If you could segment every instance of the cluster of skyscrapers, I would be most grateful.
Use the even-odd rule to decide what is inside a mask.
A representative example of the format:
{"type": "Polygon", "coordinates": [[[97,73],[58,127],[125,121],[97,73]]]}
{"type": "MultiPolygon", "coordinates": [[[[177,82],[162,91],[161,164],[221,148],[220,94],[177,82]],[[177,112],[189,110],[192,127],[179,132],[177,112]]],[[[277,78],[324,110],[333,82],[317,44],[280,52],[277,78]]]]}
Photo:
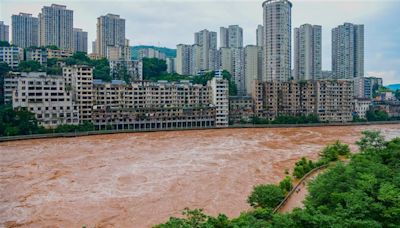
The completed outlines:
{"type": "MultiPolygon", "coordinates": [[[[12,38],[11,42],[12,44],[21,48],[27,48],[33,46],[45,46],[54,45],[61,49],[76,51],[82,51],[87,52],[87,33],[81,29],[73,28],[73,11],[62,5],[53,4],[50,6],[44,6],[36,18],[32,14],[26,13],[20,13],[11,17],[12,38]]],[[[9,41],[8,30],[10,29],[1,22],[0,27],[1,40],[9,41]]]]}
{"type": "MultiPolygon", "coordinates": [[[[371,103],[372,91],[383,84],[381,79],[364,77],[364,26],[347,23],[332,29],[332,71],[322,71],[322,27],[318,25],[304,24],[292,30],[291,15],[292,3],[287,0],[268,0],[263,3],[263,25],[258,25],[256,32],[256,45],[243,45],[243,30],[238,24],[220,28],[219,47],[217,32],[205,29],[194,33],[194,44],[178,44],[175,58],[168,57],[158,50],[150,48],[139,49],[138,60],[132,60],[131,49],[125,35],[125,20],[116,14],[107,14],[97,18],[96,40],[92,42],[91,59],[107,58],[110,66],[111,83],[94,79],[92,67],[83,65],[67,66],[62,61],[77,52],[87,52],[87,33],[79,28],[73,28],[73,11],[64,6],[55,4],[43,7],[37,18],[25,12],[12,16],[12,47],[0,47],[0,61],[6,62],[13,70],[17,69],[20,60],[34,60],[45,66],[47,59],[57,59],[62,67],[62,75],[48,75],[42,72],[23,73],[15,72],[8,74],[4,81],[4,100],[15,108],[23,108],[33,112],[43,126],[54,127],[60,124],[78,124],[90,120],[97,129],[153,129],[207,127],[227,127],[230,119],[233,123],[257,117],[272,120],[281,115],[297,116],[315,114],[323,121],[336,122],[351,121],[355,113],[363,118],[371,103]],[[168,73],[203,76],[208,71],[215,71],[215,77],[205,85],[194,85],[187,81],[175,82],[143,82],[143,58],[158,58],[166,61],[168,73]],[[228,97],[229,83],[222,76],[222,70],[229,71],[237,89],[237,96],[228,97]],[[130,82],[123,81],[118,76],[121,70],[128,72],[130,82]],[[292,65],[292,44],[294,48],[292,65]]],[[[9,27],[0,21],[0,40],[9,41],[9,27]]]]}
{"type": "MultiPolygon", "coordinates": [[[[219,69],[228,70],[233,76],[238,87],[238,91],[243,95],[250,94],[251,81],[255,80],[268,81],[311,80],[325,79],[326,75],[322,75],[322,27],[318,25],[305,24],[293,29],[294,61],[292,69],[292,37],[291,14],[292,3],[286,0],[267,0],[262,4],[263,10],[263,25],[258,26],[256,32],[256,45],[248,45],[243,48],[243,29],[237,25],[220,28],[220,46],[217,51],[217,33],[205,30],[195,33],[195,41],[193,45],[178,44],[177,48],[176,71],[180,74],[200,74],[204,71],[219,69]]],[[[358,77],[364,77],[364,25],[356,25],[349,23],[344,24],[332,29],[332,70],[327,77],[333,79],[352,79],[358,77]]]]}

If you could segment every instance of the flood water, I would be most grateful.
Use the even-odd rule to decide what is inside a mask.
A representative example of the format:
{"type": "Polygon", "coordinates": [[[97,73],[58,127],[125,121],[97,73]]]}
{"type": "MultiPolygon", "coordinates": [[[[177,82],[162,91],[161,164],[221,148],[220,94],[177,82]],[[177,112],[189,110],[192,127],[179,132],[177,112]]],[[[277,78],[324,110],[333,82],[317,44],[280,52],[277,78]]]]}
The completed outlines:
{"type": "Polygon", "coordinates": [[[89,227],[146,227],[166,221],[171,216],[179,216],[184,208],[203,208],[206,213],[216,215],[220,212],[230,216],[238,216],[241,211],[249,209],[246,199],[254,185],[262,183],[277,183],[285,176],[284,169],[291,169],[296,161],[303,156],[316,159],[323,146],[338,139],[346,143],[353,144],[360,137],[362,131],[368,129],[380,130],[389,139],[400,135],[400,125],[377,125],[371,126],[324,127],[259,129],[230,129],[122,134],[49,139],[28,140],[0,143],[0,226],[9,227],[81,227],[85,224],[89,227]]]}

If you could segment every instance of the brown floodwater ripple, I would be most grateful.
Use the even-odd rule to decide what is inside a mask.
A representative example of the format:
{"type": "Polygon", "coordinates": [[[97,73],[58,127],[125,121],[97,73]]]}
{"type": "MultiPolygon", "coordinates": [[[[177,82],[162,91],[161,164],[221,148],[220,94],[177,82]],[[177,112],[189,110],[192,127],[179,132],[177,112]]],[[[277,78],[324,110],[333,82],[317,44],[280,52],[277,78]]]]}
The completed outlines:
{"type": "Polygon", "coordinates": [[[323,146],[338,139],[349,144],[355,150],[354,142],[360,137],[362,131],[368,129],[381,130],[387,139],[400,136],[400,125],[377,125],[369,126],[250,129],[230,129],[122,134],[17,141],[0,143],[0,227],[81,227],[85,224],[89,227],[146,227],[166,221],[171,216],[179,216],[184,208],[203,208],[206,213],[213,215],[224,213],[229,216],[238,216],[240,212],[249,209],[246,199],[254,185],[262,183],[277,183],[285,176],[284,169],[291,169],[296,161],[303,156],[316,160],[323,146]]]}

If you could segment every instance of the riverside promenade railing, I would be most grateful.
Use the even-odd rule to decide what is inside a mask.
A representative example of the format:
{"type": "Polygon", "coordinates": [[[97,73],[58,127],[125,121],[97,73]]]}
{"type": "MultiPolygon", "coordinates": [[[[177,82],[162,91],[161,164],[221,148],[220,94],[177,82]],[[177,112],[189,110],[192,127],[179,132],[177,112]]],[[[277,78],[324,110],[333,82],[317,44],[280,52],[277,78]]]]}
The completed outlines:
{"type": "Polygon", "coordinates": [[[335,126],[346,126],[369,125],[399,124],[400,124],[400,121],[381,121],[377,122],[358,122],[336,123],[320,123],[298,124],[245,124],[231,125],[227,127],[208,127],[186,128],[158,128],[136,129],[130,129],[108,130],[98,130],[83,132],[54,133],[40,134],[23,135],[13,136],[6,136],[0,137],[0,142],[19,140],[32,139],[50,138],[65,137],[73,137],[93,135],[111,134],[124,133],[147,132],[166,131],[172,131],[195,130],[220,129],[229,129],[252,128],[285,128],[308,127],[335,126]]]}
{"type": "Polygon", "coordinates": [[[292,189],[281,202],[273,211],[273,213],[275,213],[281,209],[287,202],[293,194],[298,188],[301,185],[305,182],[307,178],[316,173],[316,172],[326,168],[329,165],[327,164],[320,166],[313,169],[303,176],[297,184],[292,189]]]}

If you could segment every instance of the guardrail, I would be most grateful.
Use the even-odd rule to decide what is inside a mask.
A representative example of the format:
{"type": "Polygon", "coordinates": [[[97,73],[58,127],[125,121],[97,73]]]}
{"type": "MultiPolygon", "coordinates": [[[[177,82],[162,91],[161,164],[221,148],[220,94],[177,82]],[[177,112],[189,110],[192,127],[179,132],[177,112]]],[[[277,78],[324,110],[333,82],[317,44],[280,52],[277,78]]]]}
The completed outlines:
{"type": "Polygon", "coordinates": [[[396,124],[400,124],[400,120],[396,120],[392,121],[380,121],[360,122],[347,122],[327,123],[317,123],[297,124],[244,124],[230,125],[229,128],[280,128],[287,127],[309,127],[330,126],[348,126],[369,125],[375,125],[396,124]]]}
{"type": "Polygon", "coordinates": [[[280,209],[286,204],[288,200],[302,183],[310,176],[316,172],[322,169],[324,169],[329,165],[327,164],[324,165],[320,166],[313,169],[304,175],[296,185],[292,189],[281,202],[273,211],[273,213],[275,213],[280,209]]]}
{"type": "Polygon", "coordinates": [[[175,131],[196,130],[219,129],[221,128],[209,127],[203,127],[201,128],[180,128],[158,129],[134,129],[112,130],[98,130],[83,132],[76,132],[56,133],[38,134],[24,135],[12,136],[8,136],[0,137],[0,142],[19,140],[34,139],[50,138],[67,137],[75,137],[84,136],[97,135],[110,134],[129,133],[150,132],[171,131],[175,131]]]}
{"type": "Polygon", "coordinates": [[[84,132],[53,133],[43,134],[22,135],[14,136],[6,136],[0,137],[0,142],[19,140],[34,139],[50,138],[65,137],[75,137],[93,135],[111,134],[124,133],[149,132],[170,131],[198,130],[219,129],[229,129],[252,128],[286,128],[309,127],[332,126],[346,126],[369,125],[373,125],[396,124],[400,124],[400,121],[381,121],[377,122],[358,122],[336,123],[321,123],[299,124],[247,124],[231,125],[227,127],[212,127],[190,128],[180,128],[158,129],[134,129],[112,130],[100,130],[84,132]]]}

